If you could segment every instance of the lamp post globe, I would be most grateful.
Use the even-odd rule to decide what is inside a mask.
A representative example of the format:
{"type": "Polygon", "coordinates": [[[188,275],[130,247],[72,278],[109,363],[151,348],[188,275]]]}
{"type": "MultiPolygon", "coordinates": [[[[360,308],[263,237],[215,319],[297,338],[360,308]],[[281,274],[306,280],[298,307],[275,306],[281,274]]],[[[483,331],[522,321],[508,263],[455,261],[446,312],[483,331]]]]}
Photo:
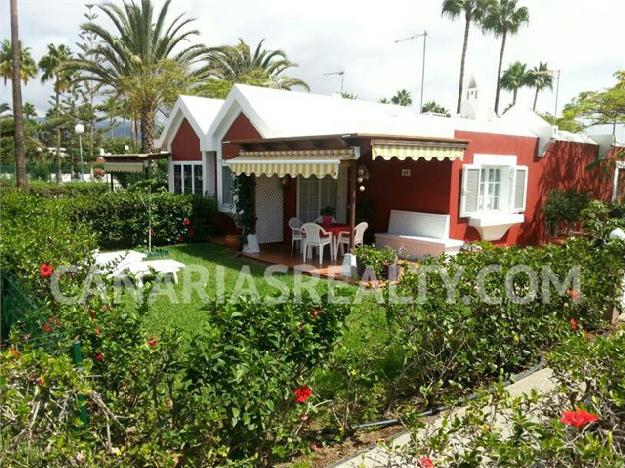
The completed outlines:
{"type": "Polygon", "coordinates": [[[81,164],[80,173],[80,177],[81,181],[84,180],[84,169],[83,152],[82,139],[82,135],[84,132],[84,126],[79,123],[75,125],[75,133],[79,136],[80,152],[80,166],[81,164]]]}

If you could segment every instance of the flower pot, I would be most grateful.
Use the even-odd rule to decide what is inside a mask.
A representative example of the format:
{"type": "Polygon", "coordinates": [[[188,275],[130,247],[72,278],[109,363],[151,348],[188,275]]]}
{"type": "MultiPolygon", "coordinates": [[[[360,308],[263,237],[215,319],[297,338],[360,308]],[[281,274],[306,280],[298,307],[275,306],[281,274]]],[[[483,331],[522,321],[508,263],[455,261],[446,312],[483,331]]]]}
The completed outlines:
{"type": "Polygon", "coordinates": [[[239,250],[241,245],[241,235],[239,234],[227,234],[225,238],[226,243],[226,247],[232,250],[239,250]]]}

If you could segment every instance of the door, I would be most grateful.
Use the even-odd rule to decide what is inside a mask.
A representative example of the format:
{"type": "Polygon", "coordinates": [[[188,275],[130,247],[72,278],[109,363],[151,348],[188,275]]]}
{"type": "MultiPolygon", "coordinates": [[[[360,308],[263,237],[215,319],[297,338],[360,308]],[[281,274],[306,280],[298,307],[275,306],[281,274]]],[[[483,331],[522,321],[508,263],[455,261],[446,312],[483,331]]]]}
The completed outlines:
{"type": "Polygon", "coordinates": [[[261,176],[256,178],[255,194],[256,232],[259,244],[283,241],[283,192],[281,180],[278,176],[266,177],[268,176],[261,176]]]}

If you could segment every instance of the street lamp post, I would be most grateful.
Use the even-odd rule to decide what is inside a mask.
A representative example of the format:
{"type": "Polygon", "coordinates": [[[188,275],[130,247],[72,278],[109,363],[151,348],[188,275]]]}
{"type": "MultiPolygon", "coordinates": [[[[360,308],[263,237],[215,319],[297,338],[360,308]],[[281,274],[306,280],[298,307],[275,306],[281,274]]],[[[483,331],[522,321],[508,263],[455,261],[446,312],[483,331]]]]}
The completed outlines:
{"type": "Polygon", "coordinates": [[[81,123],[75,125],[75,133],[79,136],[80,154],[80,165],[81,163],[80,177],[81,181],[84,181],[84,166],[83,155],[82,136],[84,133],[84,127],[81,123]]]}

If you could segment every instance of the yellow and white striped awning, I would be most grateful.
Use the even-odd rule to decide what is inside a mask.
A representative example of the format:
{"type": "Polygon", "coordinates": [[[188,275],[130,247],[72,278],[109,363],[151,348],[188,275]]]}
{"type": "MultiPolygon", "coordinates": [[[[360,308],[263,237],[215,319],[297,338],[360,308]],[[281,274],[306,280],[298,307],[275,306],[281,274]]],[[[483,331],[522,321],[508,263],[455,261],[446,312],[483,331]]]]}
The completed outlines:
{"type": "Polygon", "coordinates": [[[265,151],[241,151],[239,156],[228,160],[224,160],[223,164],[229,167],[235,175],[245,174],[259,176],[264,175],[270,177],[274,175],[281,177],[288,175],[292,177],[302,176],[306,178],[314,175],[319,178],[330,176],[335,179],[338,177],[339,167],[343,161],[355,158],[354,149],[320,150],[265,151]]]}
{"type": "Polygon", "coordinates": [[[378,158],[389,160],[392,158],[396,158],[400,160],[411,159],[415,160],[422,159],[429,161],[433,159],[441,161],[446,158],[452,160],[458,159],[462,161],[467,144],[458,142],[429,142],[407,141],[374,140],[372,143],[372,149],[373,159],[378,158]]]}

